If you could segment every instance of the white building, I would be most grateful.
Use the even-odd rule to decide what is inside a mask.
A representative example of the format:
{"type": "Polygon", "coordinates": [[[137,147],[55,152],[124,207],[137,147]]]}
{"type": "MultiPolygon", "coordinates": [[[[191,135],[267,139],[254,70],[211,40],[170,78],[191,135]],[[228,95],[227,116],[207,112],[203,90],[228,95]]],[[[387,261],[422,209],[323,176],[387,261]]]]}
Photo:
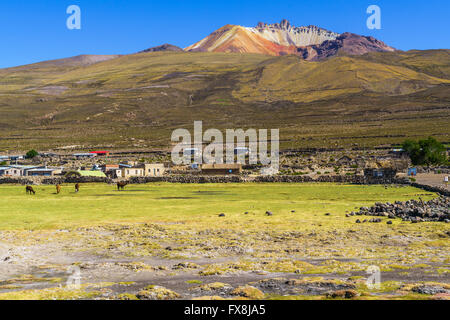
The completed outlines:
{"type": "Polygon", "coordinates": [[[161,176],[165,173],[165,168],[164,164],[145,164],[144,167],[144,175],[152,177],[161,176]]]}

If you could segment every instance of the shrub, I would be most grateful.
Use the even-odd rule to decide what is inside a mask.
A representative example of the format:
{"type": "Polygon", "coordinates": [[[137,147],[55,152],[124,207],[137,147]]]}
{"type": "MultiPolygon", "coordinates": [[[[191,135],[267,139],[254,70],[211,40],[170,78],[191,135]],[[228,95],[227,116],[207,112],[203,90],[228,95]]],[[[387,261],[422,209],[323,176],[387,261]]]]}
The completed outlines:
{"type": "Polygon", "coordinates": [[[446,149],[444,145],[436,140],[435,138],[429,137],[428,139],[416,141],[411,140],[407,140],[403,143],[402,147],[409,156],[411,160],[414,165],[436,165],[443,164],[447,163],[446,149]]]}
{"type": "Polygon", "coordinates": [[[29,151],[26,154],[26,158],[28,159],[32,159],[40,154],[35,150],[33,149],[29,151]]]}

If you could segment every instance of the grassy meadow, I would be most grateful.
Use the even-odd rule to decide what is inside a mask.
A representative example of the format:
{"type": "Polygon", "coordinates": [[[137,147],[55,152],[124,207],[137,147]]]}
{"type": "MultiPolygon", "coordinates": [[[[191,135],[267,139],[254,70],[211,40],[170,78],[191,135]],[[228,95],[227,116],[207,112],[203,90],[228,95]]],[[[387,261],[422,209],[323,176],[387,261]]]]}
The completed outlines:
{"type": "Polygon", "coordinates": [[[346,217],[345,213],[380,202],[416,199],[430,200],[438,195],[421,190],[404,186],[363,186],[325,183],[307,184],[246,183],[238,184],[183,184],[156,183],[143,185],[128,185],[124,191],[117,191],[115,185],[97,184],[83,184],[79,193],[74,193],[74,185],[63,185],[62,193],[58,195],[54,186],[35,186],[36,195],[25,195],[25,186],[7,185],[0,186],[0,259],[2,251],[9,255],[8,268],[0,269],[0,299],[132,299],[154,295],[160,299],[223,298],[270,299],[328,299],[326,292],[345,285],[354,299],[434,299],[432,295],[417,293],[415,289],[425,284],[450,288],[448,277],[450,270],[448,228],[446,223],[413,223],[383,218],[381,223],[354,223],[358,218],[362,220],[370,217],[346,217]],[[82,287],[77,289],[63,288],[68,266],[81,267],[83,278],[82,287]],[[369,266],[379,266],[382,277],[381,287],[370,291],[365,283],[366,271],[369,266]],[[264,281],[280,283],[287,291],[270,291],[264,281]]]}
{"type": "Polygon", "coordinates": [[[308,229],[316,222],[333,225],[350,224],[350,220],[345,218],[345,213],[363,206],[369,206],[378,201],[382,202],[422,198],[427,201],[436,195],[413,188],[405,187],[363,186],[327,184],[180,184],[160,183],[162,184],[130,185],[123,191],[117,191],[115,185],[97,184],[84,184],[79,193],[75,193],[73,185],[63,185],[61,194],[57,195],[54,186],[35,186],[36,196],[26,195],[24,186],[0,186],[0,230],[47,229],[88,226],[106,223],[154,222],[182,222],[194,225],[221,225],[225,224],[229,227],[296,229],[308,229]],[[226,213],[225,219],[217,219],[220,213],[226,213]],[[271,211],[273,216],[265,217],[265,211],[271,211]],[[324,217],[324,213],[332,213],[332,218],[324,217]]]}

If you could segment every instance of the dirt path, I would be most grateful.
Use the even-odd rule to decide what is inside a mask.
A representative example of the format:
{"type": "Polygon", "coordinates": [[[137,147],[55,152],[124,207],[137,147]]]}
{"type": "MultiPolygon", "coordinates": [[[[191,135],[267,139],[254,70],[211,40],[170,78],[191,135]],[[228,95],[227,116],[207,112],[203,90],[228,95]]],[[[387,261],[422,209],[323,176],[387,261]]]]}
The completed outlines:
{"type": "Polygon", "coordinates": [[[424,174],[417,174],[416,178],[417,182],[418,183],[431,186],[436,187],[442,188],[447,190],[450,191],[450,185],[445,186],[444,182],[444,178],[445,176],[449,176],[449,174],[439,174],[428,173],[424,174]]]}

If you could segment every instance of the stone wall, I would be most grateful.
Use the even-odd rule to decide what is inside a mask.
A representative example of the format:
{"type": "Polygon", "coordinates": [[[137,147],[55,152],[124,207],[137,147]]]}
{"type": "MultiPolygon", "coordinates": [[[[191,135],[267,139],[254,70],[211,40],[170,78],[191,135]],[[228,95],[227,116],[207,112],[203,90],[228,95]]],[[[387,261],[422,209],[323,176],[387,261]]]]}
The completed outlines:
{"type": "MultiPolygon", "coordinates": [[[[376,178],[360,176],[330,176],[326,175],[315,178],[305,175],[300,175],[294,176],[290,175],[260,176],[240,176],[236,175],[222,176],[186,175],[169,175],[158,177],[133,177],[128,180],[132,184],[140,184],[160,182],[177,183],[241,183],[248,182],[271,183],[311,183],[316,182],[339,183],[356,184],[360,185],[365,184],[406,184],[410,182],[406,179],[386,178],[376,178]]],[[[0,184],[40,185],[38,184],[51,185],[69,183],[114,183],[115,181],[109,178],[99,177],[73,177],[69,178],[63,177],[22,177],[18,178],[0,178],[0,184]]]]}
{"type": "Polygon", "coordinates": [[[8,184],[31,185],[53,185],[67,183],[113,183],[114,181],[108,178],[102,177],[73,177],[69,178],[63,177],[2,177],[0,180],[0,184],[8,184]]]}
{"type": "Polygon", "coordinates": [[[321,182],[338,183],[361,184],[406,184],[405,180],[400,180],[393,178],[376,178],[360,176],[320,176],[315,179],[309,176],[304,175],[290,176],[292,175],[260,176],[253,177],[247,176],[211,176],[189,175],[182,175],[178,176],[148,177],[134,177],[130,179],[130,183],[135,184],[158,182],[181,183],[241,183],[245,182],[276,183],[294,183],[321,182]]]}
{"type": "Polygon", "coordinates": [[[446,189],[438,187],[427,185],[411,182],[410,185],[414,187],[422,189],[426,191],[438,193],[445,196],[450,196],[450,191],[446,189]]]}
{"type": "Polygon", "coordinates": [[[246,177],[242,176],[212,176],[190,175],[175,175],[171,176],[151,177],[134,177],[129,179],[131,184],[142,184],[156,182],[183,183],[239,183],[248,181],[246,177]]]}

